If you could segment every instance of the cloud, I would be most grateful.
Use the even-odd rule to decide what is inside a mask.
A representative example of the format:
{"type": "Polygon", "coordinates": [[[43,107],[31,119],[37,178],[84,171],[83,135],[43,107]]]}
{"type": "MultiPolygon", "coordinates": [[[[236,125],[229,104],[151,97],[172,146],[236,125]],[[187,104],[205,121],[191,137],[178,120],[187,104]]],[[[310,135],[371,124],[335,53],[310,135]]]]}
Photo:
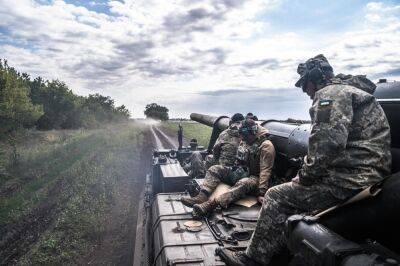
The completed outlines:
{"type": "Polygon", "coordinates": [[[247,62],[242,64],[242,66],[243,66],[250,69],[255,68],[265,67],[271,69],[277,69],[280,65],[277,59],[271,58],[265,58],[267,59],[258,60],[251,62],[247,62]]]}
{"type": "Polygon", "coordinates": [[[259,88],[261,89],[238,89],[216,90],[202,92],[197,95],[193,96],[191,101],[184,104],[175,100],[166,101],[165,104],[174,105],[178,112],[185,110],[191,112],[205,113],[212,115],[231,115],[238,112],[245,114],[251,111],[261,119],[285,119],[289,117],[300,119],[308,118],[308,111],[310,104],[310,99],[298,89],[282,88],[273,90],[259,88]],[[205,111],[204,106],[208,106],[205,111]]]}
{"type": "Polygon", "coordinates": [[[400,67],[395,68],[391,69],[390,69],[385,72],[382,73],[383,75],[388,76],[400,76],[400,67]]]}
{"type": "Polygon", "coordinates": [[[196,8],[187,11],[183,14],[177,14],[173,13],[165,17],[163,24],[166,30],[175,32],[182,31],[188,33],[196,32],[197,31],[204,32],[213,30],[212,24],[222,19],[219,13],[214,13],[210,12],[203,8],[196,8]]]}
{"type": "MultiPolygon", "coordinates": [[[[310,33],[307,28],[281,30],[268,15],[273,14],[277,15],[291,3],[281,0],[182,0],[170,1],[146,0],[96,1],[86,2],[84,7],[65,0],[42,1],[28,0],[0,0],[0,57],[8,59],[10,64],[23,71],[50,79],[57,78],[66,82],[76,93],[85,94],[97,92],[113,96],[118,104],[125,104],[128,108],[136,110],[134,115],[141,115],[140,111],[149,102],[169,103],[172,116],[186,115],[190,112],[187,105],[196,100],[202,104],[194,104],[205,111],[209,109],[207,100],[216,99],[227,109],[238,97],[237,107],[260,104],[259,111],[264,108],[267,96],[275,100],[267,103],[280,110],[275,104],[280,96],[284,104],[290,102],[284,94],[292,95],[290,91],[275,88],[291,88],[298,77],[296,72],[297,64],[316,54],[325,53],[337,73],[366,74],[372,78],[399,78],[400,38],[400,6],[383,2],[372,2],[359,7],[360,13],[352,19],[353,25],[337,31],[326,29],[318,34],[310,33]]],[[[301,25],[302,21],[296,21],[296,14],[285,14],[288,21],[301,25]]],[[[326,20],[336,20],[340,14],[333,14],[331,18],[328,13],[326,20]]],[[[305,104],[296,106],[307,109],[308,101],[301,98],[305,104]]],[[[223,112],[222,107],[213,106],[215,112],[223,112]]],[[[293,105],[281,109],[293,110],[293,105]]],[[[307,116],[307,111],[297,112],[307,116]]]]}

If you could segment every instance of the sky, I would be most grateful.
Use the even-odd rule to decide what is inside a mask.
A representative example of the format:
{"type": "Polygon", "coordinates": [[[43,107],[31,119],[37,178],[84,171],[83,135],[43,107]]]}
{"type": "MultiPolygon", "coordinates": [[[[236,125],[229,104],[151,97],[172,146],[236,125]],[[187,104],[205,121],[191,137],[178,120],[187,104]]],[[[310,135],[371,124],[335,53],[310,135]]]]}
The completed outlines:
{"type": "Polygon", "coordinates": [[[381,77],[400,81],[400,1],[388,1],[338,0],[334,1],[300,0],[124,0],[118,1],[96,0],[0,0],[0,58],[7,59],[10,65],[35,77],[40,76],[46,79],[58,79],[64,81],[74,93],[81,95],[98,93],[114,98],[117,105],[124,104],[131,112],[132,117],[142,117],[145,105],[154,102],[170,108],[170,117],[188,117],[191,112],[219,115],[230,115],[236,112],[253,112],[263,119],[308,118],[308,112],[311,102],[294,84],[298,78],[297,65],[311,57],[321,53],[327,57],[336,73],[365,74],[375,82],[381,77]]]}

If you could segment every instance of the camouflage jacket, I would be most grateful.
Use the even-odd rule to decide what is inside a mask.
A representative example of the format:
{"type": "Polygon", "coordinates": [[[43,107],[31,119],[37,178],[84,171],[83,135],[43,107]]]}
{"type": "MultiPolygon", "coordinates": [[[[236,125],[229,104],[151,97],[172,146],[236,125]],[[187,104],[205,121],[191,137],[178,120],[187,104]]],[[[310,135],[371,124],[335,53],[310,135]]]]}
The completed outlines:
{"type": "Polygon", "coordinates": [[[213,152],[214,158],[215,163],[222,165],[229,166],[233,165],[235,161],[238,145],[239,147],[240,139],[238,129],[238,123],[233,124],[227,129],[221,132],[213,148],[213,152]]]}
{"type": "Polygon", "coordinates": [[[339,79],[333,79],[331,83],[316,92],[310,112],[312,126],[309,141],[308,154],[305,158],[303,167],[299,173],[301,184],[308,185],[317,182],[322,182],[333,188],[354,190],[365,188],[376,182],[381,180],[390,173],[391,165],[390,142],[390,129],[385,113],[370,91],[360,87],[351,86],[339,79]]]}
{"type": "Polygon", "coordinates": [[[244,160],[243,164],[247,165],[250,176],[255,176],[259,177],[259,194],[263,196],[268,188],[268,183],[271,176],[272,170],[274,164],[275,154],[275,149],[272,143],[267,137],[268,132],[265,128],[259,127],[257,135],[257,138],[251,145],[246,143],[245,141],[241,141],[238,149],[245,152],[244,160]]]}

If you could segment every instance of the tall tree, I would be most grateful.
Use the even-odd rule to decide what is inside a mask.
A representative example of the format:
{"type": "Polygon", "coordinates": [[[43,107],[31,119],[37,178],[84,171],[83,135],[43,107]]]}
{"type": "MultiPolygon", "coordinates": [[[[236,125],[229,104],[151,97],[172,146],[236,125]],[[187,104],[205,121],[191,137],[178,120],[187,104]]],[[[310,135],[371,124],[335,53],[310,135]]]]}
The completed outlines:
{"type": "Polygon", "coordinates": [[[77,104],[76,100],[77,96],[67,87],[65,83],[57,80],[50,81],[52,82],[47,82],[45,87],[41,88],[40,95],[40,100],[43,105],[44,111],[44,115],[39,119],[38,124],[39,129],[51,129],[68,128],[66,124],[69,116],[73,115],[77,104]]]}
{"type": "Polygon", "coordinates": [[[159,105],[155,103],[151,103],[151,104],[146,105],[144,112],[147,118],[157,119],[162,120],[168,120],[169,118],[169,114],[168,116],[169,109],[163,106],[159,105]]]}
{"type": "Polygon", "coordinates": [[[23,127],[28,128],[34,126],[39,117],[43,114],[42,106],[33,104],[29,96],[29,89],[26,85],[25,79],[13,68],[9,67],[6,60],[0,61],[0,134],[6,134],[23,127]]]}
{"type": "Polygon", "coordinates": [[[38,77],[32,80],[28,74],[24,73],[18,73],[15,69],[8,66],[6,61],[0,61],[0,120],[1,124],[0,133],[9,131],[21,127],[31,127],[35,125],[40,129],[61,129],[85,127],[86,128],[95,127],[105,122],[116,122],[128,119],[130,115],[129,112],[124,105],[116,107],[112,98],[98,94],[92,94],[87,97],[75,95],[64,82],[58,80],[48,81],[38,77]]]}

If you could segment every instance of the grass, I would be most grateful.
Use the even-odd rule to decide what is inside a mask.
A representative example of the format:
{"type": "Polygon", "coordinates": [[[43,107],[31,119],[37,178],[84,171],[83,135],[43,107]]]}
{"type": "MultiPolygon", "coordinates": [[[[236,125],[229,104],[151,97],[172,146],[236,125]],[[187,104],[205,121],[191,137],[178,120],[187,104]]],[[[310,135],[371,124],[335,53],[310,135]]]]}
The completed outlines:
{"type": "MultiPolygon", "coordinates": [[[[183,121],[181,124],[183,128],[183,134],[185,139],[189,140],[195,137],[198,141],[199,145],[205,146],[207,149],[210,138],[212,130],[212,128],[199,123],[190,121],[190,122],[183,121]]],[[[163,122],[163,126],[174,132],[177,132],[178,128],[178,122],[166,121],[167,122],[163,122]]]]}
{"type": "MultiPolygon", "coordinates": [[[[110,216],[121,197],[121,193],[129,187],[139,186],[138,181],[132,178],[132,169],[140,168],[140,152],[143,147],[145,131],[144,127],[130,123],[122,125],[111,126],[101,129],[86,131],[74,131],[28,132],[24,140],[17,144],[18,161],[12,161],[11,150],[3,143],[2,164],[4,170],[0,176],[0,228],[12,227],[14,223],[18,223],[29,217],[34,216],[37,209],[49,205],[51,217],[45,217],[50,220],[47,229],[40,233],[39,238],[18,261],[18,265],[38,265],[81,264],[83,259],[102,242],[106,231],[110,229],[108,223],[110,216]]],[[[126,213],[124,209],[118,214],[121,219],[125,219],[126,213]]]]}

